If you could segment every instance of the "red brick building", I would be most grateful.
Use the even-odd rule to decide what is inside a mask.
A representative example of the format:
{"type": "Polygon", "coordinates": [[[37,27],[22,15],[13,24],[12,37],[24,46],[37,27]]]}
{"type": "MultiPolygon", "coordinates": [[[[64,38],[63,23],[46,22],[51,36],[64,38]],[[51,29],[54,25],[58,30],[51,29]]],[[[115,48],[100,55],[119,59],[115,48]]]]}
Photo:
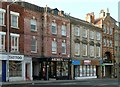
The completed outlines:
{"type": "Polygon", "coordinates": [[[43,47],[42,52],[44,57],[49,61],[43,64],[47,65],[46,64],[49,66],[50,71],[49,72],[49,76],[50,78],[63,79],[68,79],[70,75],[70,20],[66,18],[65,19],[64,13],[63,11],[59,11],[57,8],[53,9],[47,7],[44,9],[45,11],[43,14],[43,47]]]}
{"type": "Polygon", "coordinates": [[[24,41],[23,36],[24,32],[23,30],[24,24],[23,20],[24,22],[23,15],[23,7],[17,5],[12,3],[13,4],[5,2],[0,2],[1,3],[0,8],[0,17],[1,15],[0,22],[0,56],[1,54],[0,59],[0,63],[2,67],[1,66],[2,71],[0,70],[2,73],[2,81],[11,81],[24,80],[24,74],[23,76],[24,70],[24,54],[23,56],[24,50],[24,44],[23,46],[24,41]],[[7,11],[7,6],[9,5],[9,7],[7,11]],[[7,15],[8,10],[10,11],[9,12],[8,15],[7,15]],[[9,29],[9,33],[8,31],[9,29]],[[9,50],[8,48],[9,46],[9,50]]]}

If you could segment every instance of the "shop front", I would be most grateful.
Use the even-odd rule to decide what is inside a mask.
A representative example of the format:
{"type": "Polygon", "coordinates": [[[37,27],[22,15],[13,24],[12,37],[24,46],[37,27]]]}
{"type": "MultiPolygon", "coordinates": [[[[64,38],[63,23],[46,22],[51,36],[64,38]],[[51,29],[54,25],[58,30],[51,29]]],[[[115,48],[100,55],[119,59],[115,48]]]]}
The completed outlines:
{"type": "Polygon", "coordinates": [[[74,64],[73,63],[74,67],[74,79],[83,79],[96,78],[98,77],[100,73],[99,74],[100,70],[99,61],[97,60],[79,60],[80,62],[81,63],[76,65],[74,64]]]}
{"type": "MultiPolygon", "coordinates": [[[[24,55],[11,55],[13,54],[9,55],[9,73],[9,77],[6,78],[10,81],[19,81],[24,80],[24,61],[23,63],[24,59],[24,55]]],[[[8,65],[6,65],[7,66],[8,68],[8,65]]],[[[8,60],[7,59],[7,61],[8,61],[8,60]]]]}
{"type": "Polygon", "coordinates": [[[54,79],[58,80],[59,78],[59,80],[64,79],[69,79],[70,77],[70,63],[71,63],[69,58],[53,58],[49,57],[51,58],[37,58],[35,59],[39,59],[39,63],[37,60],[36,62],[34,58],[33,63],[33,76],[34,80],[37,79],[44,79],[45,80],[54,79]]]}

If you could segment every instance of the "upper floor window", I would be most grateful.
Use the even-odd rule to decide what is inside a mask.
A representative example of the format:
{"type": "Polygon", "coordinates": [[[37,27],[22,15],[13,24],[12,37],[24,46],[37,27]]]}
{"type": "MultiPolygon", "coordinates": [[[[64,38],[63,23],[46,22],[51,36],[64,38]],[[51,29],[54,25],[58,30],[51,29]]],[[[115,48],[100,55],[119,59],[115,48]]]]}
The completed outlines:
{"type": "Polygon", "coordinates": [[[97,32],[96,35],[96,40],[100,40],[101,36],[100,32],[97,32]]]}
{"type": "Polygon", "coordinates": [[[83,35],[83,37],[87,38],[87,30],[85,29],[83,29],[83,33],[82,31],[83,35]]]}
{"type": "Polygon", "coordinates": [[[19,50],[19,34],[15,34],[11,33],[10,36],[11,34],[11,52],[18,52],[19,50]]]}
{"type": "Polygon", "coordinates": [[[107,47],[109,47],[109,40],[107,38],[107,47]]]}
{"type": "Polygon", "coordinates": [[[37,31],[37,23],[35,19],[31,19],[30,22],[31,27],[31,31],[37,31]]]}
{"type": "Polygon", "coordinates": [[[66,32],[67,28],[66,25],[62,25],[62,35],[65,36],[66,36],[66,32]]]}
{"type": "Polygon", "coordinates": [[[100,47],[98,45],[96,48],[96,56],[99,57],[100,57],[100,52],[101,54],[100,50],[100,47]]]}
{"type": "Polygon", "coordinates": [[[62,54],[66,54],[66,44],[64,40],[62,43],[62,54]]]}
{"type": "Polygon", "coordinates": [[[107,31],[106,27],[107,27],[104,23],[103,28],[103,32],[106,33],[107,31]]]}
{"type": "Polygon", "coordinates": [[[107,34],[109,34],[109,26],[107,26],[107,34]]]}
{"type": "Polygon", "coordinates": [[[80,44],[79,43],[75,43],[75,55],[80,55],[80,44]]]}
{"type": "Polygon", "coordinates": [[[90,36],[90,39],[94,39],[94,31],[90,31],[90,35],[89,33],[90,36]]]}
{"type": "Polygon", "coordinates": [[[15,12],[11,12],[13,11],[9,12],[11,13],[11,27],[16,28],[18,28],[18,21],[19,13],[15,12]]]}
{"type": "Polygon", "coordinates": [[[110,40],[109,45],[111,48],[112,46],[112,40],[110,40]]]}
{"type": "Polygon", "coordinates": [[[79,27],[75,27],[74,30],[75,36],[80,36],[80,28],[79,27]]]}
{"type": "Polygon", "coordinates": [[[93,57],[94,55],[94,46],[90,46],[90,56],[93,57]]]}
{"type": "Polygon", "coordinates": [[[111,29],[110,27],[110,35],[112,35],[113,31],[112,27],[111,29]]]}
{"type": "Polygon", "coordinates": [[[31,40],[31,52],[36,53],[37,53],[37,40],[34,35],[31,40]]]}
{"type": "Polygon", "coordinates": [[[4,32],[0,32],[0,51],[3,50],[5,50],[5,37],[6,33],[4,32]]]}
{"type": "Polygon", "coordinates": [[[52,41],[52,53],[56,54],[57,52],[57,42],[56,41],[52,41]]]}
{"type": "Polygon", "coordinates": [[[51,25],[52,31],[51,29],[52,33],[53,34],[57,34],[57,27],[56,23],[52,23],[52,27],[51,25]]]}
{"type": "Polygon", "coordinates": [[[87,44],[83,44],[82,48],[83,47],[82,49],[83,53],[83,56],[87,56],[87,44]]]}
{"type": "Polygon", "coordinates": [[[105,38],[104,37],[103,44],[105,47],[107,43],[107,42],[105,38]]]}
{"type": "Polygon", "coordinates": [[[5,10],[0,8],[0,26],[3,25],[4,25],[5,21],[5,10]]]}

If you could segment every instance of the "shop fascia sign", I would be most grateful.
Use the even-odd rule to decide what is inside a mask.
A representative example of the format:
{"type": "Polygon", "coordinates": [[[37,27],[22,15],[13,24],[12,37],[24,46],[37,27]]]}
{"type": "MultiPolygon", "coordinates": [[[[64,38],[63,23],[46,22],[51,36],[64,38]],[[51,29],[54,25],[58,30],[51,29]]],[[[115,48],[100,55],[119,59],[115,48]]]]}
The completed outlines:
{"type": "Polygon", "coordinates": [[[24,60],[24,55],[9,55],[9,60],[13,60],[20,61],[24,60]]]}
{"type": "Polygon", "coordinates": [[[84,60],[84,65],[90,65],[91,64],[91,60],[84,60]]]}

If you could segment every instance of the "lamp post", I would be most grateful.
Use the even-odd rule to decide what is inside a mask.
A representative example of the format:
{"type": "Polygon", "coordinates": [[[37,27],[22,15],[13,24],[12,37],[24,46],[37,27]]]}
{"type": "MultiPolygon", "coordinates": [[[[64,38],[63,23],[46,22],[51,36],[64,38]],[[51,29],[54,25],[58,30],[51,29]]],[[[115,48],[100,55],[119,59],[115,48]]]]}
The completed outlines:
{"type": "Polygon", "coordinates": [[[8,77],[7,81],[9,82],[9,50],[10,44],[9,46],[10,43],[10,39],[9,41],[10,37],[9,39],[10,35],[10,21],[9,23],[10,19],[9,16],[10,6],[15,3],[15,1],[7,5],[7,77],[8,77]]]}

